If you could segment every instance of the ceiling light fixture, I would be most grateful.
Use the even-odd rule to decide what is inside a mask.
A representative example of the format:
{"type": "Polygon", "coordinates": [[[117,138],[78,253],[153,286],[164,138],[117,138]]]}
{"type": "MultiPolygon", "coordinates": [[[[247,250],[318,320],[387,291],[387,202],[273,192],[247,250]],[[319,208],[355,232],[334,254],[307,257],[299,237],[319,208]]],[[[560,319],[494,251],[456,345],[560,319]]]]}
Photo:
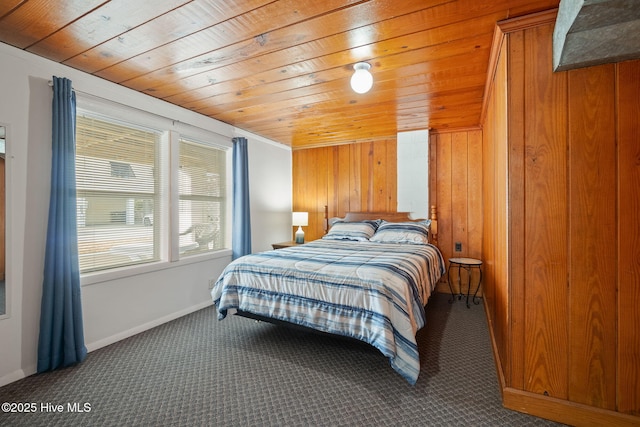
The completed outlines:
{"type": "Polygon", "coordinates": [[[353,90],[357,93],[362,94],[368,92],[371,88],[373,84],[373,77],[369,71],[371,67],[369,63],[363,62],[359,62],[354,65],[354,69],[355,71],[351,79],[350,83],[353,90]]]}

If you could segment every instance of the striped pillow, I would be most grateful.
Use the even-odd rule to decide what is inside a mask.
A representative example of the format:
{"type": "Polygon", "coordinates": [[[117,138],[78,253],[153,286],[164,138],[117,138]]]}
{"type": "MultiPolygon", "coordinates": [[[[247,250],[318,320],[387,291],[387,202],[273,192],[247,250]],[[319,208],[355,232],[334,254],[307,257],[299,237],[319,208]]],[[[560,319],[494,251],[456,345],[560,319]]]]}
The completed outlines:
{"type": "Polygon", "coordinates": [[[398,223],[383,221],[372,238],[370,238],[371,241],[383,243],[397,243],[420,244],[425,245],[429,243],[429,229],[431,220],[427,220],[416,222],[400,222],[398,223]]]}
{"type": "Polygon", "coordinates": [[[368,241],[374,234],[380,222],[379,220],[364,220],[366,221],[352,222],[338,222],[334,223],[327,234],[322,238],[328,240],[341,240],[364,241],[368,241]]]}

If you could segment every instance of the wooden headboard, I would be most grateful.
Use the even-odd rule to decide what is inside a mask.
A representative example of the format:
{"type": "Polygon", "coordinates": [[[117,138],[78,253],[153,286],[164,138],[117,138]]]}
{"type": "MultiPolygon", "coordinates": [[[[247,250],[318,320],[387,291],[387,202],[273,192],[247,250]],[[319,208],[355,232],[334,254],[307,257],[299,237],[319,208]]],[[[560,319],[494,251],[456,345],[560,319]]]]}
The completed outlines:
{"type": "MultiPolygon", "coordinates": [[[[369,220],[382,219],[390,222],[421,221],[425,219],[413,219],[409,217],[409,213],[405,212],[347,212],[344,218],[339,217],[327,218],[327,222],[329,229],[336,221],[351,222],[369,220]]],[[[437,215],[436,206],[431,206],[430,211],[430,217],[431,221],[430,230],[430,242],[435,245],[437,245],[437,215]]],[[[325,208],[325,216],[327,211],[325,208]]]]}

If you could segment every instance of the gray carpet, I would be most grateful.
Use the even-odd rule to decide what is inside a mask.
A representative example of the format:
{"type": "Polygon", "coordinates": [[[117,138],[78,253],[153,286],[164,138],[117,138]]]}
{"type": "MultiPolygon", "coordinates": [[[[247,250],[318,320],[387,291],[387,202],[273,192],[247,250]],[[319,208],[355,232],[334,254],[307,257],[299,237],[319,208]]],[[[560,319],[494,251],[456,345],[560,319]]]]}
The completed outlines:
{"type": "Polygon", "coordinates": [[[367,344],[311,333],[234,316],[218,322],[213,308],[207,308],[91,353],[81,365],[49,373],[36,375],[0,388],[0,402],[35,403],[36,413],[0,413],[0,425],[23,426],[103,425],[114,426],[191,426],[196,425],[273,426],[441,426],[532,426],[557,425],[548,421],[502,408],[486,322],[482,304],[466,309],[463,301],[447,304],[448,295],[435,295],[428,304],[428,325],[418,333],[422,370],[416,386],[411,386],[391,368],[386,358],[367,344]],[[45,412],[47,403],[63,406],[63,413],[45,412]],[[69,404],[91,411],[69,412],[69,404]]]}

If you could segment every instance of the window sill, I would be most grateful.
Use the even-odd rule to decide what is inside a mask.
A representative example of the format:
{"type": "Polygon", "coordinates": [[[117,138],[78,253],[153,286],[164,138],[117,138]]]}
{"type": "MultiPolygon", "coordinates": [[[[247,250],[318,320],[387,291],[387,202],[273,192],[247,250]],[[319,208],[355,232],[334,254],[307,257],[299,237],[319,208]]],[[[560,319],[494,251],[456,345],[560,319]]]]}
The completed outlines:
{"type": "Polygon", "coordinates": [[[168,269],[227,257],[231,257],[232,253],[231,249],[223,249],[214,252],[186,257],[174,262],[163,261],[127,267],[92,273],[81,274],[80,281],[82,287],[110,281],[168,269]]]}

